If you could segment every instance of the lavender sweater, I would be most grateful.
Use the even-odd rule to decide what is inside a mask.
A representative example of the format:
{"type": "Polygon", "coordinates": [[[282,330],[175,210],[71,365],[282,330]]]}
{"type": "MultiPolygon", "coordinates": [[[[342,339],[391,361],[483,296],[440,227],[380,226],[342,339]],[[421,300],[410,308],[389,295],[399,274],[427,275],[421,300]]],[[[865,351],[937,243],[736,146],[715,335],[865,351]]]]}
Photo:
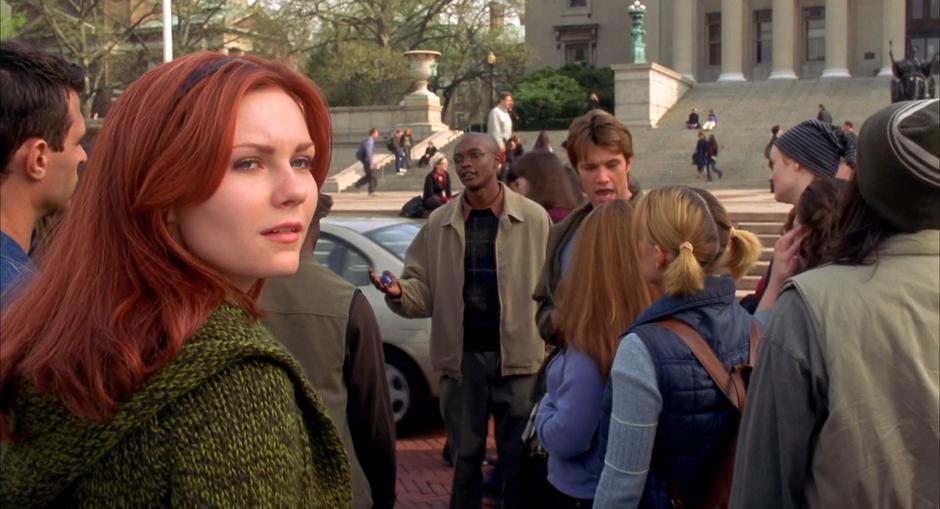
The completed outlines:
{"type": "Polygon", "coordinates": [[[602,406],[604,387],[597,365],[584,353],[570,347],[559,353],[549,364],[546,379],[547,393],[541,403],[536,420],[536,428],[539,439],[549,454],[548,465],[548,480],[557,489],[568,496],[584,499],[593,499],[603,466],[605,452],[598,440],[598,431],[609,422],[603,418],[602,406]]]}

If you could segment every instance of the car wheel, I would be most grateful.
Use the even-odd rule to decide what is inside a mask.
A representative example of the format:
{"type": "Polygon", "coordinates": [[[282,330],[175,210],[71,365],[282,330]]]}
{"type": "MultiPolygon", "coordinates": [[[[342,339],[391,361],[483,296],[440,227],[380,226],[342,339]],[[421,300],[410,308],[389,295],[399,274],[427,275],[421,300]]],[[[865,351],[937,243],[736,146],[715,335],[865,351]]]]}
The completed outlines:
{"type": "Polygon", "coordinates": [[[411,359],[399,351],[385,348],[385,364],[387,380],[391,402],[391,407],[396,426],[399,430],[407,429],[419,419],[419,415],[426,409],[428,387],[419,369],[411,359]]]}

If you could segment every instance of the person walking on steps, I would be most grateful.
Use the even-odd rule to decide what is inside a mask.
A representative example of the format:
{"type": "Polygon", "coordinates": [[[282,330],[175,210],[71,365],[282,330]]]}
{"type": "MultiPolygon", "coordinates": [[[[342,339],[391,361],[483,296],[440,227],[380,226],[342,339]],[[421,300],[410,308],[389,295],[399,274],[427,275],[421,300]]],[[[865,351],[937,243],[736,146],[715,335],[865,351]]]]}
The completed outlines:
{"type": "Polygon", "coordinates": [[[356,153],[356,158],[362,165],[365,174],[359,180],[354,183],[354,187],[358,189],[364,185],[368,184],[368,194],[371,196],[375,194],[377,185],[377,169],[373,169],[373,162],[374,140],[378,137],[379,133],[376,128],[372,128],[369,132],[368,136],[361,144],[356,153]]]}
{"type": "Polygon", "coordinates": [[[715,137],[713,134],[708,137],[706,153],[707,154],[706,165],[706,180],[711,183],[712,179],[712,172],[717,173],[720,180],[724,174],[718,167],[718,161],[717,157],[718,153],[718,145],[715,137]]]}

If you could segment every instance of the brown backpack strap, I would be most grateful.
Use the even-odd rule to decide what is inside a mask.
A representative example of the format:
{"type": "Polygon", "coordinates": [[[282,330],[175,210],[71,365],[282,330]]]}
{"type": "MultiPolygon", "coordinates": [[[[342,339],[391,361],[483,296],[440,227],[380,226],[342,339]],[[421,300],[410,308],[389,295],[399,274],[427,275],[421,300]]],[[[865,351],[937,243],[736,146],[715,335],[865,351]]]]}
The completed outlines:
{"type": "Polygon", "coordinates": [[[761,333],[759,322],[752,318],[749,345],[749,356],[748,363],[752,368],[756,366],[757,361],[758,349],[760,341],[761,333]]]}
{"type": "MultiPolygon", "coordinates": [[[[735,372],[733,377],[698,332],[683,322],[673,319],[664,319],[653,324],[669,330],[678,336],[689,348],[693,354],[725,396],[739,411],[743,411],[745,396],[745,389],[743,379],[739,372],[735,372]]],[[[751,344],[753,349],[754,338],[752,326],[751,344]]]]}

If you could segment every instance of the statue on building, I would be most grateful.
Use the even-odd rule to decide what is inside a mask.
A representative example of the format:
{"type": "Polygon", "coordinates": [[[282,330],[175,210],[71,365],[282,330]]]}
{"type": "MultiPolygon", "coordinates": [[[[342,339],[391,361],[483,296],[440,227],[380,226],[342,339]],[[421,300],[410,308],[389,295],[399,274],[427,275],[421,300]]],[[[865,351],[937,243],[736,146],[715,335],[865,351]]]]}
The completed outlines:
{"type": "Polygon", "coordinates": [[[936,53],[930,61],[924,62],[918,56],[918,51],[916,47],[911,48],[911,58],[905,58],[900,61],[896,61],[893,55],[893,42],[889,40],[889,54],[892,64],[892,70],[894,77],[891,84],[891,101],[894,102],[933,98],[935,94],[935,84],[933,75],[936,74],[935,67],[940,59],[940,52],[936,53]]]}

